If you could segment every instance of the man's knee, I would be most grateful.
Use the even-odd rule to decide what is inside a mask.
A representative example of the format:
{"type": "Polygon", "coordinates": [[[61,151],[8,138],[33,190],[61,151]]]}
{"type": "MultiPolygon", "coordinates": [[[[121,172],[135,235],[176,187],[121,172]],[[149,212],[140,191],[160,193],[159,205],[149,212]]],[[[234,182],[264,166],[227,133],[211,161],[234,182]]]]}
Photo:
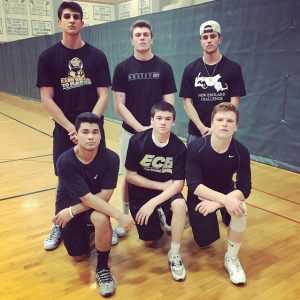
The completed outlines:
{"type": "Polygon", "coordinates": [[[235,231],[240,232],[244,232],[246,229],[247,213],[247,209],[245,203],[243,202],[244,215],[240,216],[231,215],[231,220],[229,226],[229,227],[235,231]]]}
{"type": "Polygon", "coordinates": [[[109,216],[106,215],[97,211],[93,211],[90,218],[91,218],[91,221],[95,227],[101,227],[102,229],[109,228],[111,225],[109,216]]]}
{"type": "Polygon", "coordinates": [[[179,199],[174,200],[171,205],[171,209],[173,213],[178,212],[186,213],[186,201],[182,198],[177,198],[179,199]]]}
{"type": "Polygon", "coordinates": [[[86,260],[89,256],[89,254],[83,254],[85,255],[73,256],[72,255],[72,259],[76,262],[80,262],[86,260]]]}

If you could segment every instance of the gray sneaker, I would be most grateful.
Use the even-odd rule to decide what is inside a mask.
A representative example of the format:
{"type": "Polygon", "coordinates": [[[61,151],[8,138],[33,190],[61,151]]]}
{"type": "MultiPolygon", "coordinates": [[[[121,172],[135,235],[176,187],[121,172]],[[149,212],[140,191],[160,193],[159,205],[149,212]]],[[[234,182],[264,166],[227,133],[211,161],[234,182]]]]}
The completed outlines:
{"type": "Polygon", "coordinates": [[[186,277],[186,271],[184,266],[180,255],[168,255],[169,268],[171,272],[173,279],[177,281],[183,281],[186,277]]]}
{"type": "Polygon", "coordinates": [[[118,245],[118,236],[116,232],[116,231],[113,230],[112,233],[112,246],[116,245],[117,243],[118,245]]]}
{"type": "Polygon", "coordinates": [[[100,295],[101,294],[104,297],[108,297],[112,296],[115,292],[115,284],[112,276],[110,270],[104,269],[101,270],[96,270],[96,278],[98,282],[100,295]]]}
{"type": "Polygon", "coordinates": [[[127,234],[127,232],[124,227],[121,227],[123,226],[119,224],[115,227],[115,231],[117,234],[117,236],[121,238],[126,236],[127,234]]]}
{"type": "Polygon", "coordinates": [[[44,242],[44,249],[47,250],[53,250],[58,247],[62,240],[61,232],[59,227],[56,224],[52,229],[50,233],[46,238],[44,242]]]}

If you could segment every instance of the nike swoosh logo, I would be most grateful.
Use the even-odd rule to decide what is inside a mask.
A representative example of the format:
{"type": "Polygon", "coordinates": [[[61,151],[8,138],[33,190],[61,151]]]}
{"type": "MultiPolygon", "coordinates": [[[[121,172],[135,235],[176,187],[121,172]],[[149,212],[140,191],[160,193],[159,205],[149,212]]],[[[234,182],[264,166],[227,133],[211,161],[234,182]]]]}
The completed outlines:
{"type": "Polygon", "coordinates": [[[229,155],[229,158],[233,158],[235,156],[233,155],[229,155]]]}

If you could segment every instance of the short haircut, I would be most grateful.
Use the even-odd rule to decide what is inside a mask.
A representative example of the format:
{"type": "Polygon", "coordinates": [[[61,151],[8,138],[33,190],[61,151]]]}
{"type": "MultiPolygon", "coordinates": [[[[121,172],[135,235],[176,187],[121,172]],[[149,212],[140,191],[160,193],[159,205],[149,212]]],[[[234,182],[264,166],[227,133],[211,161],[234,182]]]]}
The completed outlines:
{"type": "Polygon", "coordinates": [[[171,104],[167,102],[163,101],[160,102],[156,103],[152,106],[151,111],[151,117],[154,118],[155,113],[159,111],[164,111],[171,112],[173,116],[174,121],[176,117],[176,112],[174,106],[171,104]]]}
{"type": "Polygon", "coordinates": [[[236,117],[236,122],[238,125],[239,119],[239,112],[236,106],[235,106],[229,102],[222,102],[215,106],[212,112],[211,117],[211,122],[216,114],[216,113],[221,112],[229,112],[231,111],[235,113],[236,117]]]}
{"type": "Polygon", "coordinates": [[[83,17],[83,12],[81,7],[78,3],[71,1],[73,2],[69,2],[65,1],[63,2],[62,2],[58,9],[58,12],[57,12],[59,20],[61,20],[62,14],[64,9],[70,9],[71,11],[78,12],[80,15],[82,21],[83,17]]]}
{"type": "Polygon", "coordinates": [[[98,124],[100,130],[100,118],[95,114],[91,112],[85,112],[78,115],[75,121],[75,128],[78,133],[78,131],[82,123],[98,124]]]}
{"type": "Polygon", "coordinates": [[[130,35],[132,39],[133,35],[133,32],[135,28],[140,28],[145,27],[149,29],[150,31],[151,37],[153,37],[152,27],[150,23],[151,22],[149,22],[145,20],[138,20],[136,21],[131,25],[130,30],[130,35]]]}

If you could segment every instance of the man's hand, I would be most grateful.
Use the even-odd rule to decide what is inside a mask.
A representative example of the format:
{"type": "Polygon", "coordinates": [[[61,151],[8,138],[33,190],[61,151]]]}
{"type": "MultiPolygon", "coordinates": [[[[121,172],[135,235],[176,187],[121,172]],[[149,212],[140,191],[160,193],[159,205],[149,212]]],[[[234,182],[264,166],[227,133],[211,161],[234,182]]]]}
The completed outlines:
{"type": "Polygon", "coordinates": [[[153,125],[148,125],[150,126],[141,126],[141,128],[137,131],[140,132],[145,131],[153,127],[151,126],[153,125]]]}
{"type": "Polygon", "coordinates": [[[173,180],[172,179],[161,183],[161,190],[164,191],[165,190],[173,184],[173,180]]]}
{"type": "Polygon", "coordinates": [[[212,132],[212,128],[204,126],[205,127],[203,127],[200,129],[199,130],[202,136],[206,136],[211,134],[212,132]]]}
{"type": "Polygon", "coordinates": [[[57,214],[56,214],[53,220],[54,223],[60,227],[64,228],[67,223],[72,219],[72,216],[70,215],[69,208],[66,208],[62,210],[57,214]]]}
{"type": "Polygon", "coordinates": [[[234,197],[232,197],[229,195],[227,195],[226,198],[227,198],[224,204],[225,206],[225,207],[229,213],[237,216],[242,216],[245,212],[243,206],[242,201],[234,197]]]}
{"type": "Polygon", "coordinates": [[[129,215],[122,213],[121,213],[119,218],[117,220],[120,225],[128,231],[134,227],[135,225],[135,223],[132,217],[129,215]]]}
{"type": "Polygon", "coordinates": [[[156,207],[151,204],[151,201],[149,201],[141,207],[138,212],[136,216],[136,220],[137,224],[142,225],[147,225],[148,223],[149,218],[153,212],[155,208],[156,207]]]}
{"type": "Polygon", "coordinates": [[[75,129],[71,130],[68,134],[69,136],[71,141],[75,144],[77,144],[78,140],[77,138],[77,134],[75,129]]]}
{"type": "Polygon", "coordinates": [[[206,216],[210,213],[214,212],[216,210],[221,207],[219,203],[212,201],[204,199],[198,198],[202,201],[200,203],[196,205],[195,210],[196,211],[197,211],[205,216],[206,216]]]}

